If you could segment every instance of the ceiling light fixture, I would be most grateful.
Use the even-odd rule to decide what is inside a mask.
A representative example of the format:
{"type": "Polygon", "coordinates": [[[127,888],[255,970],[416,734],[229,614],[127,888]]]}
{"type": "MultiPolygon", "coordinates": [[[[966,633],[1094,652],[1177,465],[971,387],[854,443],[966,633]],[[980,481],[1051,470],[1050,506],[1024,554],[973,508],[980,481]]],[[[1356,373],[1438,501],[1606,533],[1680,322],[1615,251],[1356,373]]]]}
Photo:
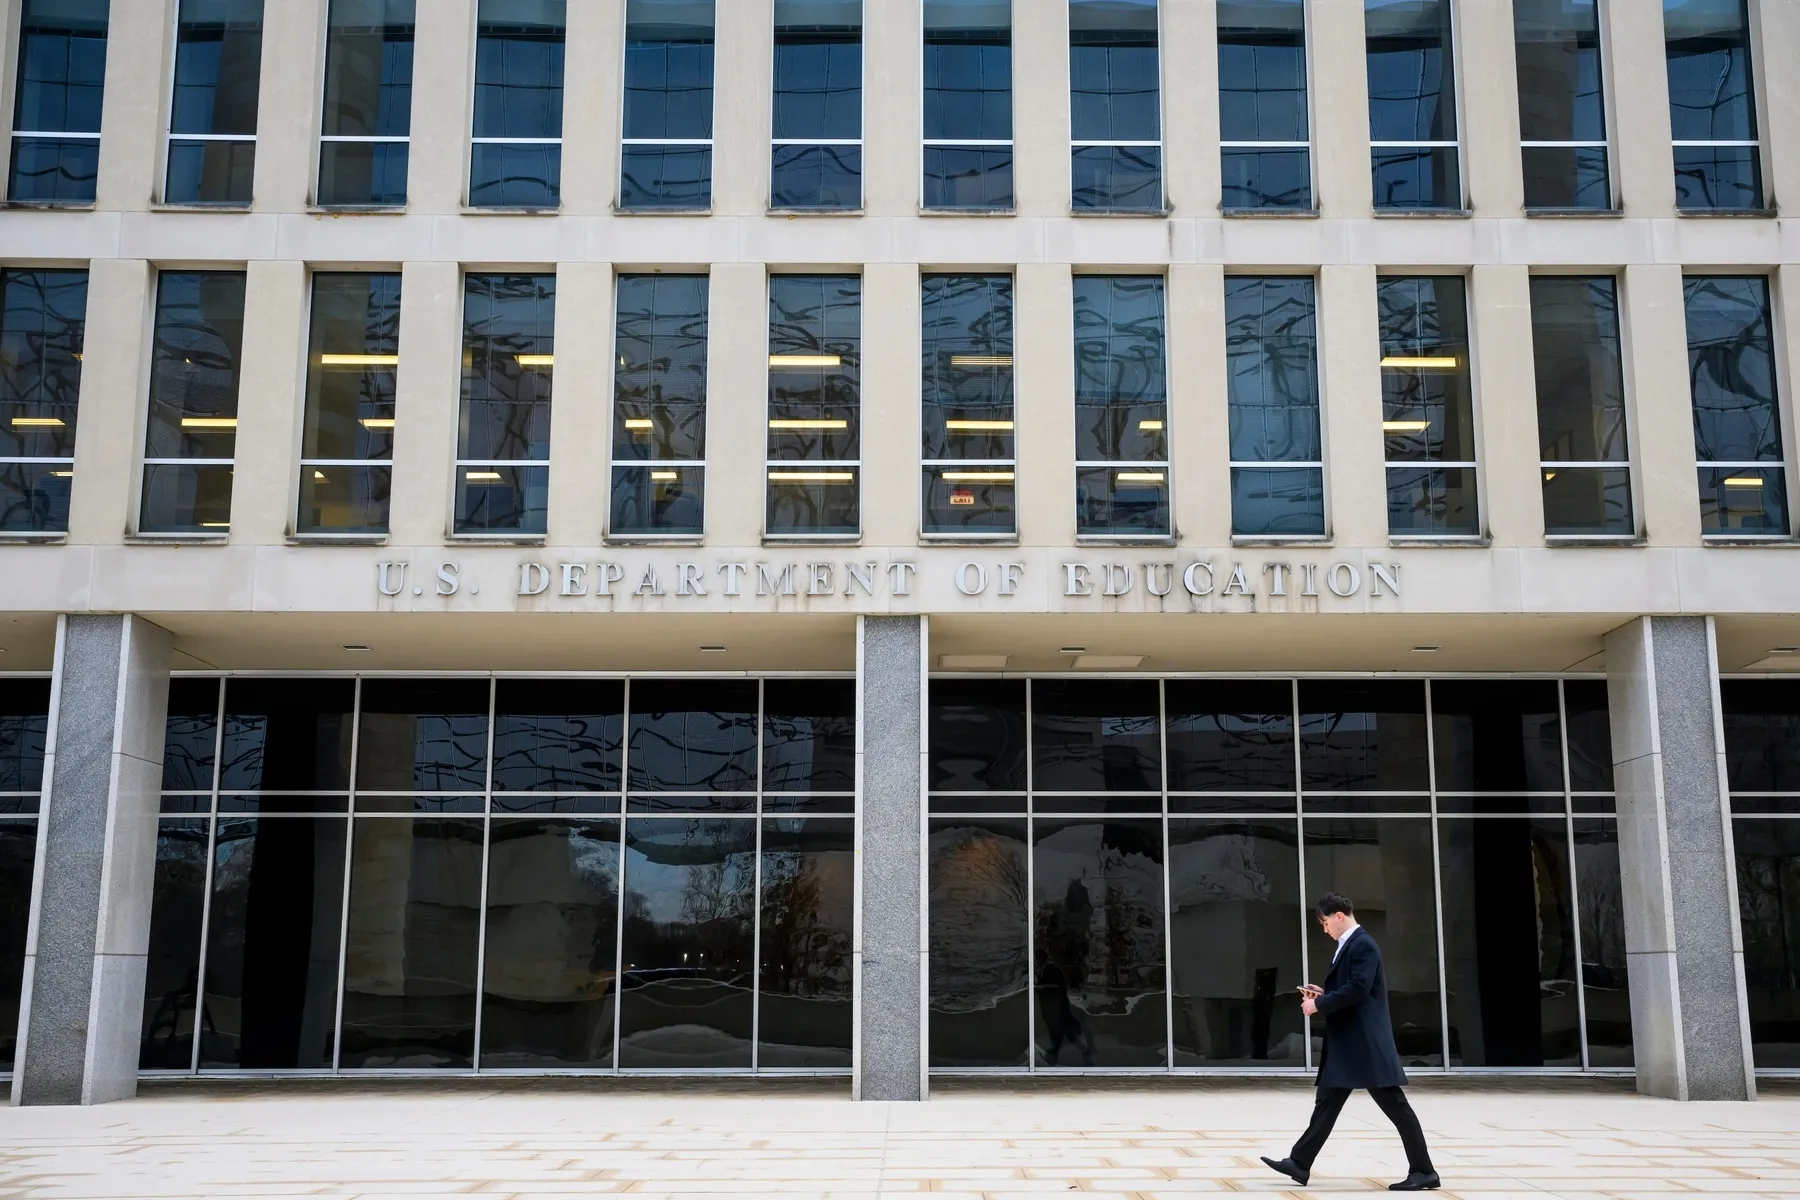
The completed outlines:
{"type": "Polygon", "coordinates": [[[1014,482],[1015,472],[994,470],[996,471],[944,471],[940,477],[947,482],[1014,482]]]}
{"type": "Polygon", "coordinates": [[[501,472],[489,470],[465,471],[465,480],[477,482],[489,482],[502,480],[501,472]]]}
{"type": "Polygon", "coordinates": [[[342,644],[341,648],[346,651],[353,652],[372,652],[372,647],[364,644],[342,644]]]}
{"type": "Polygon", "coordinates": [[[1011,367],[1013,363],[1013,355],[951,354],[950,363],[953,367],[1011,367]]]}
{"type": "Polygon", "coordinates": [[[313,479],[316,481],[327,481],[327,478],[322,471],[315,469],[312,474],[313,479]]]}
{"type": "Polygon", "coordinates": [[[1459,360],[1456,356],[1411,356],[1389,355],[1382,358],[1379,363],[1382,368],[1398,369],[1451,370],[1458,368],[1459,360]]]}
{"type": "Polygon", "coordinates": [[[393,429],[396,423],[395,418],[389,417],[385,418],[375,417],[359,418],[359,423],[369,429],[393,429]]]}
{"type": "Polygon", "coordinates": [[[1430,420],[1384,420],[1382,426],[1384,433],[1416,433],[1423,432],[1429,429],[1431,424],[1430,420]]]}
{"type": "Polygon", "coordinates": [[[180,423],[183,428],[206,429],[235,429],[238,423],[237,418],[233,417],[183,417],[180,423]]]}
{"type": "Polygon", "coordinates": [[[1160,472],[1145,472],[1121,471],[1116,473],[1115,478],[1116,482],[1125,483],[1144,483],[1160,485],[1164,482],[1164,475],[1160,472]]]}
{"type": "Polygon", "coordinates": [[[785,483],[818,483],[837,484],[853,482],[856,474],[848,471],[769,471],[767,476],[770,482],[785,483]]]}
{"type": "Polygon", "coordinates": [[[1086,646],[1064,646],[1060,648],[1060,652],[1064,654],[1083,654],[1087,652],[1086,646]]]}
{"type": "Polygon", "coordinates": [[[522,367],[554,367],[554,354],[520,354],[515,356],[517,364],[522,367]]]}
{"type": "Polygon", "coordinates": [[[625,418],[624,425],[626,430],[649,431],[654,427],[651,418],[625,418]]]}
{"type": "Polygon", "coordinates": [[[679,479],[678,472],[670,470],[652,470],[649,475],[650,480],[654,482],[673,482],[679,479]]]}
{"type": "Polygon", "coordinates": [[[780,369],[818,367],[823,368],[834,368],[842,365],[841,355],[832,354],[769,354],[768,359],[768,367],[780,369]]]}
{"type": "Polygon", "coordinates": [[[1159,419],[1145,419],[1138,422],[1138,430],[1148,432],[1158,432],[1164,430],[1164,422],[1159,419]]]}
{"type": "Polygon", "coordinates": [[[1440,650],[1441,646],[1433,644],[1426,644],[1424,645],[1416,645],[1410,648],[1413,652],[1426,653],[1434,653],[1440,650]]]}
{"type": "Polygon", "coordinates": [[[16,428],[53,428],[62,427],[66,424],[62,419],[54,417],[38,417],[16,416],[11,418],[10,424],[16,428]]]}
{"type": "Polygon", "coordinates": [[[376,366],[397,366],[399,362],[399,354],[355,353],[321,353],[319,362],[321,366],[369,367],[376,366]]]}
{"type": "Polygon", "coordinates": [[[1011,420],[961,419],[950,419],[945,421],[945,430],[956,432],[979,432],[984,431],[1009,432],[1014,430],[1016,424],[1011,420]]]}
{"type": "Polygon", "coordinates": [[[769,420],[768,427],[773,430],[838,430],[847,429],[848,423],[846,419],[817,418],[819,419],[776,418],[769,420]]]}
{"type": "Polygon", "coordinates": [[[727,651],[727,647],[723,645],[701,645],[698,650],[705,653],[722,653],[727,651]]]}
{"type": "Polygon", "coordinates": [[[1766,482],[1761,477],[1733,476],[1723,479],[1723,487],[1734,489],[1761,489],[1766,482]]]}
{"type": "Polygon", "coordinates": [[[1793,646],[1781,646],[1771,647],[1767,652],[1772,655],[1787,655],[1800,654],[1800,646],[1793,646]]]}

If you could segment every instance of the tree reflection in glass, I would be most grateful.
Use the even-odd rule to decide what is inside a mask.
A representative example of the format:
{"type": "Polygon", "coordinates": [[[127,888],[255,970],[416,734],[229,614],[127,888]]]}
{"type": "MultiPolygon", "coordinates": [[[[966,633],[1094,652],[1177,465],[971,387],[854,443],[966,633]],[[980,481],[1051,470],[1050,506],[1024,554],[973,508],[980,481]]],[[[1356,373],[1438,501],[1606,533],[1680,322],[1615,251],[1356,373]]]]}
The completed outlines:
{"type": "Polygon", "coordinates": [[[931,820],[928,837],[929,1001],[930,1062],[933,1067],[952,1068],[995,1066],[1025,1068],[1030,1017],[1026,1007],[1028,961],[1026,823],[1024,819],[957,819],[931,820]]]}
{"type": "Polygon", "coordinates": [[[762,881],[757,1066],[762,1067],[851,1067],[855,827],[853,819],[809,819],[764,820],[761,865],[762,881]]]}

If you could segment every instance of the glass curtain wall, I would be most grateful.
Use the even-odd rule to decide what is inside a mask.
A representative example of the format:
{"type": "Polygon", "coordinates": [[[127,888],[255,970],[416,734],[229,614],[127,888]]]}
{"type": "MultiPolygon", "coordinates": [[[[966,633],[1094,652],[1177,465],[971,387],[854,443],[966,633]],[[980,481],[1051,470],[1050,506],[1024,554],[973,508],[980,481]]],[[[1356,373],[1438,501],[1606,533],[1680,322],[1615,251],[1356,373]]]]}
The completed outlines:
{"type": "Polygon", "coordinates": [[[0,269],[0,531],[13,534],[60,533],[67,530],[85,329],[88,277],[87,271],[0,269]]]}
{"type": "Polygon", "coordinates": [[[245,277],[244,272],[164,272],[158,277],[141,501],[137,532],[147,534],[184,534],[224,536],[229,532],[233,466],[243,344],[245,277]]]}
{"type": "Polygon", "coordinates": [[[1218,33],[1222,182],[1221,207],[1224,211],[1278,209],[1305,211],[1313,208],[1311,176],[1305,0],[1218,0],[1218,33]]]}
{"type": "Polygon", "coordinates": [[[313,278],[305,409],[302,431],[299,500],[295,529],[298,534],[370,534],[387,532],[392,469],[401,292],[400,273],[318,273],[313,278]]]}
{"type": "Polygon", "coordinates": [[[1756,93],[1752,59],[1752,30],[1746,0],[1663,0],[1663,9],[1678,208],[1685,210],[1762,210],[1765,206],[1756,93]]]}
{"type": "Polygon", "coordinates": [[[1360,920],[1384,946],[1397,1046],[1409,1067],[1629,1068],[1632,1058],[1604,682],[1584,680],[938,679],[931,680],[928,843],[930,1063],[938,1071],[1098,1068],[1316,1068],[1320,1043],[1293,996],[1296,984],[1325,975],[1333,947],[1309,920],[1308,905],[1327,890],[1350,894],[1360,920]]]}
{"type": "Polygon", "coordinates": [[[471,207],[556,208],[560,204],[566,25],[566,0],[480,0],[477,18],[474,100],[468,201],[471,207]]]}
{"type": "Polygon", "coordinates": [[[245,206],[251,203],[255,159],[263,33],[264,0],[179,0],[164,203],[245,206]]]}
{"type": "Polygon", "coordinates": [[[1736,866],[1753,1061],[1758,1069],[1800,1070],[1800,758],[1793,750],[1800,742],[1800,687],[1788,679],[1725,679],[1720,684],[1736,866]]]}
{"type": "Polygon", "coordinates": [[[548,465],[554,356],[556,277],[552,275],[469,274],[465,277],[461,409],[456,459],[457,493],[454,530],[459,534],[543,534],[546,529],[548,465]]]}
{"type": "Polygon", "coordinates": [[[1069,0],[1072,182],[1071,205],[1074,211],[1158,212],[1163,209],[1161,158],[1158,15],[1157,0],[1069,0]]]}
{"type": "Polygon", "coordinates": [[[24,0],[21,6],[7,199],[15,203],[66,204],[92,203],[95,198],[110,0],[24,0]]]}
{"type": "Polygon", "coordinates": [[[1073,279],[1076,388],[1076,479],[1077,533],[1088,536],[1164,538],[1172,534],[1167,432],[1167,371],[1165,333],[1165,280],[1160,276],[1079,275],[1073,279]]]}
{"type": "Polygon", "coordinates": [[[707,210],[711,205],[715,14],[713,0],[627,0],[623,130],[619,205],[621,209],[707,210]]]}
{"type": "Polygon", "coordinates": [[[851,680],[176,678],[171,691],[141,1063],[148,1070],[377,1070],[848,1069],[851,1058],[855,704],[851,680]]]}
{"type": "Polygon", "coordinates": [[[854,537],[860,527],[860,361],[862,282],[860,275],[774,275],[769,278],[769,323],[766,535],[773,537],[854,537]]]}
{"type": "Polygon", "coordinates": [[[1684,282],[1690,385],[1693,402],[1703,535],[1722,537],[1783,537],[1790,531],[1786,499],[1785,441],[1780,419],[1768,283],[1763,276],[1687,276],[1684,282]]]}
{"type": "Polygon", "coordinates": [[[1463,206],[1459,161],[1456,82],[1451,0],[1364,0],[1374,206],[1378,209],[1458,210],[1463,206]]]}
{"type": "Polygon", "coordinates": [[[1014,279],[1009,275],[926,275],[922,279],[922,534],[955,537],[1012,537],[1017,531],[1013,315],[1014,279]]]}
{"type": "Polygon", "coordinates": [[[45,759],[51,679],[14,675],[0,678],[0,1072],[11,1072],[15,1065],[25,953],[35,869],[35,855],[45,759]]]}
{"type": "Polygon", "coordinates": [[[774,72],[770,208],[820,210],[854,210],[862,208],[863,132],[863,17],[861,0],[777,0],[774,11],[774,72]]]}
{"type": "Polygon", "coordinates": [[[406,203],[416,14],[416,0],[331,0],[328,22],[317,203],[327,207],[399,207],[406,203]]]}
{"type": "Polygon", "coordinates": [[[1476,451],[1465,282],[1461,276],[1379,277],[1377,291],[1390,533],[1399,536],[1478,536],[1481,530],[1476,483],[1476,451]]]}
{"type": "Polygon", "coordinates": [[[1552,210],[1607,210],[1614,207],[1609,174],[1598,0],[1515,0],[1513,9],[1525,207],[1552,210]]]}
{"type": "Polygon", "coordinates": [[[1225,281],[1226,327],[1233,534],[1278,537],[1322,537],[1325,533],[1322,444],[1317,355],[1315,284],[1310,276],[1228,276],[1225,281]]]}
{"type": "Polygon", "coordinates": [[[709,283],[707,275],[621,275],[617,282],[612,490],[609,532],[612,536],[653,538],[703,535],[709,283]]]}
{"type": "Polygon", "coordinates": [[[1014,206],[1011,7],[1009,0],[923,0],[923,209],[1009,210],[1014,206]]]}
{"type": "Polygon", "coordinates": [[[1637,530],[1633,508],[1627,413],[1618,325],[1617,281],[1614,277],[1534,276],[1531,280],[1532,328],[1545,526],[1547,536],[1635,538],[1637,530]]]}

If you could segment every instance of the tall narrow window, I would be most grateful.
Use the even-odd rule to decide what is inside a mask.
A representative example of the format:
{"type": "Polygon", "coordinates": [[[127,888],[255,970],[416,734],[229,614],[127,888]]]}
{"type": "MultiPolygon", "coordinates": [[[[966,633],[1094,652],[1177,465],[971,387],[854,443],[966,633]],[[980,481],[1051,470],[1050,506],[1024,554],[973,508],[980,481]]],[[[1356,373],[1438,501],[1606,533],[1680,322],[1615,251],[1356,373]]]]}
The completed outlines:
{"type": "Polygon", "coordinates": [[[1078,211],[1159,211],[1162,207],[1158,19],[1157,0],[1070,0],[1070,60],[1072,171],[1072,208],[1078,211]]]}
{"type": "Polygon", "coordinates": [[[242,206],[251,203],[257,132],[264,0],[179,0],[164,202],[242,206]]]}
{"type": "Polygon", "coordinates": [[[923,0],[924,141],[922,206],[927,209],[1007,210],[1014,205],[1011,12],[1009,0],[923,0]]]}
{"type": "Polygon", "coordinates": [[[1076,439],[1077,533],[1082,535],[1163,538],[1171,534],[1167,430],[1164,280],[1159,276],[1082,276],[1074,278],[1074,343],[1076,378],[1076,439]]]}
{"type": "Polygon", "coordinates": [[[59,533],[67,530],[84,336],[88,278],[87,271],[0,269],[0,437],[0,533],[59,533]]]}
{"type": "Polygon", "coordinates": [[[1790,530],[1786,499],[1785,445],[1780,419],[1767,278],[1757,276],[1697,276],[1684,281],[1690,381],[1693,402],[1703,534],[1727,536],[1785,536],[1790,530]]]}
{"type": "Polygon", "coordinates": [[[556,280],[554,275],[471,274],[466,276],[461,401],[456,468],[457,483],[454,528],[458,535],[534,535],[546,533],[548,466],[554,351],[556,280]]]}
{"type": "Polygon", "coordinates": [[[1364,0],[1374,206],[1379,210],[1458,209],[1462,206],[1459,164],[1451,0],[1364,0]]]}
{"type": "Polygon", "coordinates": [[[194,534],[223,536],[229,529],[243,334],[245,275],[241,272],[163,272],[158,280],[139,532],[149,534],[194,534]]]}
{"type": "Polygon", "coordinates": [[[776,275],[769,280],[769,409],[767,451],[767,535],[776,537],[849,536],[859,531],[861,277],[776,275]]]}
{"type": "Polygon", "coordinates": [[[963,537],[1008,537],[1016,532],[1013,304],[1013,278],[1009,275],[925,275],[922,281],[922,394],[923,534],[963,537]]]}
{"type": "Polygon", "coordinates": [[[770,206],[779,209],[854,209],[861,208],[863,28],[861,0],[777,0],[774,12],[774,99],[770,206]]]}
{"type": "Polygon", "coordinates": [[[1223,210],[1310,209],[1312,204],[1305,13],[1305,0],[1218,0],[1218,29],[1222,179],[1223,210]]]}
{"type": "Polygon", "coordinates": [[[396,273],[324,273],[314,276],[298,511],[297,534],[365,534],[385,532],[388,528],[402,276],[396,273]]]}
{"type": "Polygon", "coordinates": [[[1760,210],[1765,206],[1747,0],[1663,0],[1677,204],[1681,210],[1760,210]]]}
{"type": "Polygon", "coordinates": [[[1604,210],[1612,207],[1603,90],[1598,0],[1514,0],[1515,55],[1518,81],[1525,205],[1533,209],[1604,210]]]}
{"type": "Polygon", "coordinates": [[[324,100],[317,199],[322,207],[404,206],[407,193],[416,0],[331,0],[325,66],[324,100]]]}
{"type": "Polygon", "coordinates": [[[560,199],[566,9],[565,0],[479,0],[469,204],[476,207],[556,208],[560,199]]]}
{"type": "Polygon", "coordinates": [[[1390,533],[1401,536],[1477,536],[1480,531],[1476,486],[1476,455],[1464,279],[1456,276],[1380,277],[1378,291],[1382,393],[1390,533]]]}
{"type": "Polygon", "coordinates": [[[22,0],[8,195],[13,202],[58,203],[88,203],[95,195],[110,0],[22,0]]]}
{"type": "Polygon", "coordinates": [[[715,17],[713,0],[627,0],[623,135],[619,208],[630,210],[705,210],[711,205],[715,17]]]}
{"type": "Polygon", "coordinates": [[[1625,401],[1617,309],[1617,283],[1613,277],[1538,276],[1531,279],[1532,327],[1546,535],[1625,537],[1635,536],[1625,401]]]}
{"type": "Polygon", "coordinates": [[[1315,537],[1324,535],[1323,468],[1317,357],[1315,286],[1310,276],[1227,277],[1226,308],[1233,534],[1250,536],[1315,537]]]}
{"type": "Polygon", "coordinates": [[[703,534],[709,280],[705,275],[622,275],[617,282],[616,359],[610,535],[627,537],[692,536],[703,534]]]}

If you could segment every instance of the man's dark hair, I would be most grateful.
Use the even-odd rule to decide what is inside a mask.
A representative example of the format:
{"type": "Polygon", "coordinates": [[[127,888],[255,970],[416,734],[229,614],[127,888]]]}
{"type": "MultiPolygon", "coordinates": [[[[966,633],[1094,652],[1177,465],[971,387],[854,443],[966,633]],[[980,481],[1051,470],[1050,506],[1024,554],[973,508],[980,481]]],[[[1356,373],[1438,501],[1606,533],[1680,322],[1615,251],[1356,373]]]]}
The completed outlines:
{"type": "Polygon", "coordinates": [[[1343,894],[1335,892],[1330,892],[1321,897],[1316,905],[1316,911],[1321,918],[1339,913],[1350,916],[1354,916],[1354,908],[1352,902],[1343,894]]]}

